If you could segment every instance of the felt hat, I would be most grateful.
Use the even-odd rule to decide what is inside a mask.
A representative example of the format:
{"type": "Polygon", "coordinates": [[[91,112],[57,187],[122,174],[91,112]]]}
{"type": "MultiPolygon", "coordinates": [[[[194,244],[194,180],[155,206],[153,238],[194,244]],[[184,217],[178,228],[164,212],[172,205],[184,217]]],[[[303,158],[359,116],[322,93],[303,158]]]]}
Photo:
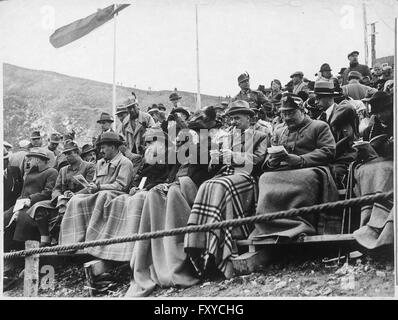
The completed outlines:
{"type": "Polygon", "coordinates": [[[171,113],[184,113],[182,114],[186,115],[187,119],[188,117],[189,119],[190,113],[186,108],[182,107],[176,107],[178,108],[174,108],[171,113]]]}
{"type": "Polygon", "coordinates": [[[150,110],[149,108],[148,113],[152,115],[153,113],[160,112],[160,110],[156,104],[156,107],[152,107],[154,106],[150,107],[150,110]]]}
{"type": "Polygon", "coordinates": [[[158,105],[158,109],[162,111],[166,111],[166,107],[162,104],[164,103],[159,103],[158,105]]]}
{"type": "Polygon", "coordinates": [[[104,121],[109,122],[114,122],[113,117],[108,113],[103,112],[103,114],[102,112],[99,120],[97,120],[97,123],[106,122],[104,121]]]}
{"type": "Polygon", "coordinates": [[[41,131],[33,131],[31,134],[30,138],[33,139],[38,139],[43,138],[43,137],[40,132],[41,131]]]}
{"type": "Polygon", "coordinates": [[[70,140],[66,142],[64,146],[64,150],[61,152],[64,153],[69,152],[75,150],[79,150],[79,148],[76,142],[70,140]]]}
{"type": "Polygon", "coordinates": [[[173,92],[171,95],[170,93],[169,100],[172,101],[180,100],[182,97],[177,94],[179,93],[173,92]]]}
{"type": "Polygon", "coordinates": [[[133,106],[138,105],[137,101],[135,99],[131,99],[129,98],[124,102],[124,106],[128,109],[127,110],[133,107],[133,106]]]}
{"type": "Polygon", "coordinates": [[[290,75],[290,78],[292,78],[296,76],[303,77],[304,77],[304,75],[302,71],[297,71],[290,75]]]}
{"type": "Polygon", "coordinates": [[[123,113],[128,113],[127,107],[124,105],[118,105],[116,109],[116,115],[123,113]]]}
{"type": "Polygon", "coordinates": [[[50,136],[49,142],[51,143],[55,143],[59,144],[61,142],[61,138],[62,139],[60,134],[56,133],[52,133],[50,136]]]}
{"type": "Polygon", "coordinates": [[[350,71],[348,74],[348,80],[352,79],[353,78],[361,80],[362,78],[362,74],[360,72],[356,71],[350,71]]]}
{"type": "Polygon", "coordinates": [[[10,148],[14,147],[9,143],[7,141],[3,141],[3,143],[4,147],[12,149],[10,148]]]}
{"type": "Polygon", "coordinates": [[[29,152],[25,155],[28,157],[38,157],[43,159],[50,160],[50,158],[48,156],[46,149],[39,147],[33,147],[35,148],[31,148],[29,152]]]}
{"type": "Polygon", "coordinates": [[[250,78],[249,74],[246,72],[241,74],[238,77],[238,83],[239,83],[249,80],[250,78]]]}
{"type": "Polygon", "coordinates": [[[86,144],[84,145],[83,145],[81,153],[82,156],[89,153],[89,152],[96,151],[96,148],[90,144],[86,144]]]}
{"type": "Polygon", "coordinates": [[[373,94],[371,98],[362,99],[362,101],[367,101],[371,106],[371,113],[375,113],[380,112],[384,110],[391,109],[393,108],[393,95],[383,91],[377,91],[377,92],[373,94]]]}
{"type": "Polygon", "coordinates": [[[247,101],[241,100],[236,100],[231,103],[226,113],[226,115],[230,116],[238,114],[243,114],[252,116],[256,114],[255,113],[254,110],[251,109],[249,104],[247,101]]]}
{"type": "Polygon", "coordinates": [[[113,132],[105,132],[101,134],[97,142],[96,143],[97,146],[99,146],[105,143],[107,143],[116,145],[120,146],[119,145],[123,144],[123,141],[117,133],[113,132]]]}
{"type": "Polygon", "coordinates": [[[282,105],[279,110],[282,111],[292,110],[303,109],[303,100],[298,96],[294,94],[288,93],[287,93],[283,95],[281,101],[282,101],[282,105]]]}

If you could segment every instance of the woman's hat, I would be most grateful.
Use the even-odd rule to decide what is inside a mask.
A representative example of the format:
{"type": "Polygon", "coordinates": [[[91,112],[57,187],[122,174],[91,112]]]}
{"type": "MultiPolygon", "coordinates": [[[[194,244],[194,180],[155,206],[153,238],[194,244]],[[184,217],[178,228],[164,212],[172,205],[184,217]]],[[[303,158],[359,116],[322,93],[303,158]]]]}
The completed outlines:
{"type": "Polygon", "coordinates": [[[188,119],[190,115],[190,113],[186,108],[182,107],[177,107],[173,109],[171,113],[181,113],[185,114],[188,119]]]}
{"type": "Polygon", "coordinates": [[[96,143],[97,146],[99,146],[105,143],[113,144],[118,146],[123,144],[123,142],[118,134],[114,132],[105,132],[101,134],[97,142],[96,143]]]}
{"type": "Polygon", "coordinates": [[[250,107],[248,102],[243,100],[236,100],[231,103],[226,113],[226,115],[231,116],[231,115],[242,114],[253,116],[255,115],[255,113],[250,107]]]}
{"type": "Polygon", "coordinates": [[[159,103],[158,105],[158,109],[162,111],[166,111],[166,107],[162,104],[164,103],[159,103]]]}
{"type": "Polygon", "coordinates": [[[391,109],[392,111],[393,105],[393,98],[392,94],[388,94],[387,92],[382,91],[378,91],[375,93],[369,98],[362,99],[362,101],[367,101],[371,106],[371,113],[375,113],[380,112],[384,110],[391,109]]]}
{"type": "Polygon", "coordinates": [[[72,141],[67,141],[64,146],[64,150],[61,152],[64,153],[69,152],[75,150],[79,150],[79,148],[76,142],[72,141]]]}
{"type": "Polygon", "coordinates": [[[46,160],[50,160],[50,158],[48,157],[46,149],[39,147],[33,147],[35,148],[31,148],[29,152],[26,155],[26,156],[31,157],[38,157],[46,160]]]}

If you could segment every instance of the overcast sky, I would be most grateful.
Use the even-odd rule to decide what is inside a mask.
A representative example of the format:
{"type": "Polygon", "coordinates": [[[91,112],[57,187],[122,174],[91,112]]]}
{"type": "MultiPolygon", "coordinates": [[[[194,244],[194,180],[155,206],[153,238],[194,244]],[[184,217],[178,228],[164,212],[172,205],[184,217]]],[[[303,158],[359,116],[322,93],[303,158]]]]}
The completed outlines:
{"type": "MultiPolygon", "coordinates": [[[[335,73],[348,64],[347,53],[353,50],[360,51],[360,62],[364,62],[364,39],[362,9],[362,1],[290,0],[268,1],[252,0],[240,1],[204,0],[199,2],[199,28],[201,93],[217,95],[235,95],[239,90],[236,79],[241,72],[248,71],[251,76],[252,87],[256,89],[259,83],[268,86],[271,79],[278,78],[285,84],[293,71],[302,70],[308,78],[312,79],[322,63],[328,62],[335,73]]],[[[42,0],[9,0],[0,2],[0,53],[4,62],[35,69],[48,70],[75,76],[112,83],[113,39],[113,22],[108,22],[88,35],[64,47],[55,50],[49,42],[49,37],[55,29],[93,13],[99,8],[104,8],[113,1],[63,0],[46,1],[42,0]]],[[[137,0],[121,12],[117,21],[117,83],[142,89],[171,90],[176,87],[180,90],[196,91],[195,20],[195,1],[185,0],[137,0]]],[[[398,15],[398,0],[368,0],[367,5],[368,23],[378,21],[376,51],[378,57],[394,54],[394,17],[398,15]]]]}

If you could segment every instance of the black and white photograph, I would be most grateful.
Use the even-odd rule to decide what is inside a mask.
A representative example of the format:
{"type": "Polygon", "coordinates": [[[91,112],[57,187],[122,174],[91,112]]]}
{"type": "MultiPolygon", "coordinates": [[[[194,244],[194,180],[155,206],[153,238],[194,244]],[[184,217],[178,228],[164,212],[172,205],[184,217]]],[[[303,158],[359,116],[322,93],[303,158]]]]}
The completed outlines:
{"type": "Polygon", "coordinates": [[[395,300],[398,296],[397,268],[396,143],[397,126],[396,67],[398,16],[398,0],[126,0],[121,4],[106,0],[0,0],[0,88],[2,165],[0,291],[1,300],[164,300],[168,301],[229,299],[230,305],[202,305],[192,308],[159,304],[151,310],[152,315],[199,318],[207,314],[243,316],[248,309],[238,301],[280,299],[308,300],[377,299],[395,300]]]}

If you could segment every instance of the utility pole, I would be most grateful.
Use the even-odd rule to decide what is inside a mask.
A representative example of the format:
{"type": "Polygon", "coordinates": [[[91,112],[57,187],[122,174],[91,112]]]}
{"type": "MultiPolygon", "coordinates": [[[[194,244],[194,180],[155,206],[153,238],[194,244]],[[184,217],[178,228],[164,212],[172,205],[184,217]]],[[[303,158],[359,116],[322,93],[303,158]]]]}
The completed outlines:
{"type": "Polygon", "coordinates": [[[364,34],[364,44],[365,64],[368,65],[368,37],[367,26],[367,22],[366,7],[365,0],[363,0],[362,6],[363,10],[363,16],[364,34]]]}
{"type": "Polygon", "coordinates": [[[373,68],[376,60],[376,26],[375,26],[377,22],[374,22],[370,24],[371,28],[371,56],[372,66],[373,68]]]}

